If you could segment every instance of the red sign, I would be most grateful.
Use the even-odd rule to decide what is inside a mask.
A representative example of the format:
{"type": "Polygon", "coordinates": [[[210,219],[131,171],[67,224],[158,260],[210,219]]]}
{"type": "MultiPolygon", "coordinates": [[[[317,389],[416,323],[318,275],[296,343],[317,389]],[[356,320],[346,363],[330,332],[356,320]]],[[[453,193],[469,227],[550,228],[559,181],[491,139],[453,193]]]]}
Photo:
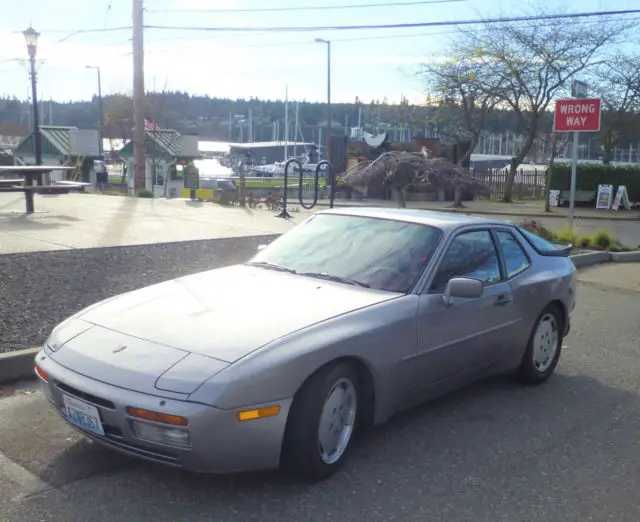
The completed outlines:
{"type": "Polygon", "coordinates": [[[601,118],[601,99],[563,99],[556,101],[554,123],[554,132],[597,132],[600,130],[601,118]]]}

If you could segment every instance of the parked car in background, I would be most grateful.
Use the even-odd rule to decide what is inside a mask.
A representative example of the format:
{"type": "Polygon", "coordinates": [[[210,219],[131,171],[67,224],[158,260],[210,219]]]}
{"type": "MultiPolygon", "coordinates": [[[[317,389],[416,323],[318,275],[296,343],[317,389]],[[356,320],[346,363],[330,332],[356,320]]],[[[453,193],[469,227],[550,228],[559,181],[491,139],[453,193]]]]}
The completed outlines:
{"type": "Polygon", "coordinates": [[[330,476],[344,463],[359,428],[384,422],[403,409],[492,375],[511,373],[524,384],[544,383],[556,369],[575,304],[576,272],[567,247],[558,247],[507,222],[453,214],[402,209],[358,208],[320,211],[261,250],[247,263],[186,276],[108,299],[81,311],[55,328],[35,361],[45,395],[62,417],[87,437],[115,450],[159,463],[202,472],[225,473],[282,467],[315,480],[330,476]]]}

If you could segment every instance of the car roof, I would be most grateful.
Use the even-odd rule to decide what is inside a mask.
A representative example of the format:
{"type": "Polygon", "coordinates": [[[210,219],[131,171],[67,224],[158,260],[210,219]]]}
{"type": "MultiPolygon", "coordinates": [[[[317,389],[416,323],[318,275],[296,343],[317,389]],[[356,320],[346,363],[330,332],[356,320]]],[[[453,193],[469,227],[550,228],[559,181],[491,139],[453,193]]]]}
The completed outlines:
{"type": "Polygon", "coordinates": [[[372,207],[341,207],[339,208],[329,209],[316,212],[316,214],[325,214],[344,215],[392,220],[415,223],[433,226],[442,229],[454,229],[461,226],[472,225],[508,225],[513,226],[513,223],[505,220],[498,220],[480,217],[460,212],[443,212],[417,209],[372,207]]]}

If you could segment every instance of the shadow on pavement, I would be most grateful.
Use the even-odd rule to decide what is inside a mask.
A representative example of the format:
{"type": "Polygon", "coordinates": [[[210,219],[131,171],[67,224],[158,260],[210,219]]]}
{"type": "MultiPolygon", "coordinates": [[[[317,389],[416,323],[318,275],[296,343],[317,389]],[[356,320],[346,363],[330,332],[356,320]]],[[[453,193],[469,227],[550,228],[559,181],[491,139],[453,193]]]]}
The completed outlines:
{"type": "MultiPolygon", "coordinates": [[[[507,378],[494,379],[409,411],[366,434],[355,447],[348,464],[332,480],[319,484],[307,483],[277,472],[254,473],[229,476],[199,475],[139,461],[87,442],[64,424],[41,397],[37,397],[11,416],[12,424],[0,423],[0,451],[50,484],[57,486],[104,474],[123,471],[134,472],[142,482],[154,483],[154,487],[183,493],[188,498],[212,504],[237,495],[267,503],[270,493],[283,492],[293,496],[346,484],[351,488],[379,489],[384,485],[409,487],[416,490],[438,490],[447,482],[463,483],[471,477],[484,481],[499,470],[498,475],[518,474],[526,463],[541,458],[554,458],[568,446],[579,444],[582,438],[608,437],[611,416],[628,402],[637,400],[637,395],[605,385],[593,378],[557,374],[544,386],[523,388],[507,378]]],[[[626,436],[635,441],[639,423],[635,420],[626,436]]],[[[581,463],[578,459],[571,465],[580,468],[581,463]]],[[[390,494],[381,490],[380,495],[390,494]]]]}

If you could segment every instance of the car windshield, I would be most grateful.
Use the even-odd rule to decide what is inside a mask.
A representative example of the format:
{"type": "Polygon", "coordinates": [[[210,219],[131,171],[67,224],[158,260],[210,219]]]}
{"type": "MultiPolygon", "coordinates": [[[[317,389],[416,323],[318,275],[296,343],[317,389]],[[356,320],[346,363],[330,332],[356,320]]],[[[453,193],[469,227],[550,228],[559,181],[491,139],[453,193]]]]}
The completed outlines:
{"type": "Polygon", "coordinates": [[[291,271],[303,276],[314,277],[381,290],[404,293],[410,290],[422,272],[435,249],[442,234],[440,229],[420,224],[369,217],[321,214],[312,217],[276,240],[257,254],[249,263],[275,269],[291,271]]]}

